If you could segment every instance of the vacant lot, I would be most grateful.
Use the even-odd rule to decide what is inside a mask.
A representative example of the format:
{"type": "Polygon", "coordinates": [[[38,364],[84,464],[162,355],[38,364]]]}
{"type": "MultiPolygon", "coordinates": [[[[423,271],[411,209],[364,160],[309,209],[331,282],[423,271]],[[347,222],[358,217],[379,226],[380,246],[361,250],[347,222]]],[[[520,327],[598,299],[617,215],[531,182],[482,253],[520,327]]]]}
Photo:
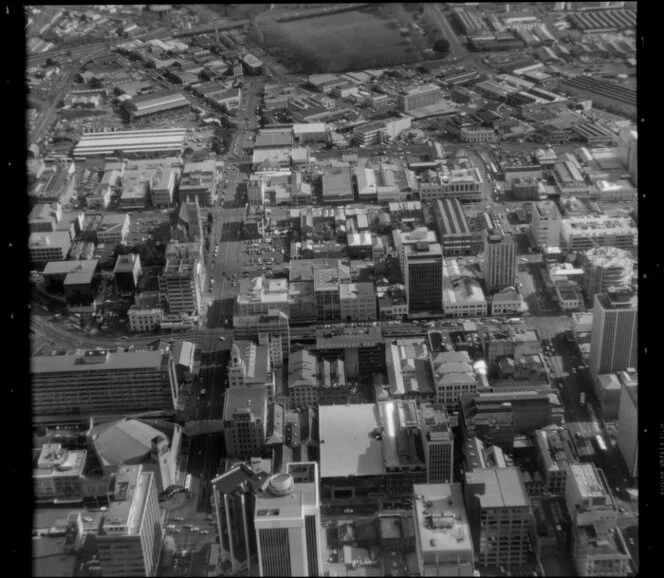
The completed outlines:
{"type": "Polygon", "coordinates": [[[338,72],[389,66],[423,60],[422,56],[409,39],[401,36],[396,22],[365,11],[354,11],[310,19],[266,25],[262,29],[263,37],[266,47],[282,48],[288,57],[283,60],[288,66],[299,65],[299,72],[310,73],[338,72]]]}

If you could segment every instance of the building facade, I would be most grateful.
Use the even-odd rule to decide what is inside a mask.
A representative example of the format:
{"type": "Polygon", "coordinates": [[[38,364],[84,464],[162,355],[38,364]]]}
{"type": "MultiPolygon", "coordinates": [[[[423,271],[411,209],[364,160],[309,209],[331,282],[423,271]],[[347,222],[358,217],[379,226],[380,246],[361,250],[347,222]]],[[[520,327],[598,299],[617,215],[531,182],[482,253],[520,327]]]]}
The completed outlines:
{"type": "Polygon", "coordinates": [[[498,234],[487,235],[485,239],[484,252],[484,277],[487,289],[491,291],[514,285],[516,274],[516,244],[512,233],[498,234]]]}

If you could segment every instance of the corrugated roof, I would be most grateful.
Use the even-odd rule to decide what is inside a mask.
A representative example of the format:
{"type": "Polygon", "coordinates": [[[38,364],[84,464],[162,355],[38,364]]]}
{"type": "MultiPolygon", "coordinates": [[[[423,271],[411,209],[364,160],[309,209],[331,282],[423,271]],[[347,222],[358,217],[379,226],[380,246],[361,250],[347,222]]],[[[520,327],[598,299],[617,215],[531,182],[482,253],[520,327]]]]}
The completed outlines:
{"type": "Polygon", "coordinates": [[[103,465],[119,465],[145,459],[151,450],[151,441],[156,437],[166,438],[163,433],[148,425],[138,420],[123,420],[96,426],[91,433],[91,438],[98,456],[103,465]]]}

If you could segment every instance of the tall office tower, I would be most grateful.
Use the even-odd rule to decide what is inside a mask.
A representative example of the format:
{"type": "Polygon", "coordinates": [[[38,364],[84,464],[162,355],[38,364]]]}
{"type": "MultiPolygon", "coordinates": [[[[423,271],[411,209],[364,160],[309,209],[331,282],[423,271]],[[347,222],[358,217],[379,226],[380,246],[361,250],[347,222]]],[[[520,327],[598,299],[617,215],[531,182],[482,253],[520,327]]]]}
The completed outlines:
{"type": "Polygon", "coordinates": [[[621,289],[596,295],[593,313],[593,323],[590,356],[590,368],[594,375],[613,373],[631,368],[637,369],[638,363],[637,336],[638,312],[638,298],[632,289],[621,289]]]}
{"type": "Polygon", "coordinates": [[[252,568],[257,562],[257,550],[254,523],[255,497],[265,489],[270,476],[264,472],[255,472],[248,466],[242,463],[233,467],[220,476],[212,480],[212,485],[218,530],[220,538],[220,556],[223,562],[230,564],[231,573],[246,572],[252,576],[252,568]]]}
{"type": "Polygon", "coordinates": [[[487,235],[485,239],[484,252],[484,275],[486,286],[488,291],[493,291],[509,286],[513,286],[515,282],[516,272],[516,245],[513,233],[494,232],[487,235]]]}
{"type": "Polygon", "coordinates": [[[418,419],[424,450],[428,484],[451,482],[453,469],[454,441],[448,415],[444,405],[425,403],[418,408],[418,419]]]}
{"type": "Polygon", "coordinates": [[[524,482],[518,469],[511,467],[496,469],[481,469],[466,473],[465,501],[471,520],[471,527],[476,554],[476,561],[482,566],[515,565],[525,564],[528,552],[531,509],[524,482]]]}
{"type": "Polygon", "coordinates": [[[163,536],[162,520],[153,472],[143,472],[141,465],[119,467],[115,487],[114,497],[107,512],[101,517],[96,540],[101,568],[103,576],[115,577],[134,576],[155,576],[158,566],[163,536]]]}
{"type": "Polygon", "coordinates": [[[259,576],[287,576],[298,577],[323,575],[323,568],[320,511],[318,468],[316,462],[288,463],[287,474],[275,474],[270,480],[267,490],[256,499],[254,522],[258,552],[259,576]]]}
{"type": "Polygon", "coordinates": [[[531,233],[538,247],[556,247],[560,246],[561,215],[556,205],[552,200],[533,203],[532,219],[531,224],[531,233]]]}
{"type": "Polygon", "coordinates": [[[409,312],[428,311],[441,311],[443,306],[443,255],[441,246],[437,243],[422,242],[414,245],[403,245],[403,260],[404,278],[409,312]]]}
{"type": "Polygon", "coordinates": [[[629,475],[635,479],[638,475],[638,376],[634,374],[629,374],[626,372],[620,372],[619,376],[621,383],[621,395],[618,415],[617,432],[617,440],[618,448],[626,464],[629,475]]]}
{"type": "Polygon", "coordinates": [[[471,531],[463,499],[461,484],[415,484],[412,489],[416,497],[413,512],[415,535],[416,558],[420,576],[474,576],[474,552],[471,531]]]}

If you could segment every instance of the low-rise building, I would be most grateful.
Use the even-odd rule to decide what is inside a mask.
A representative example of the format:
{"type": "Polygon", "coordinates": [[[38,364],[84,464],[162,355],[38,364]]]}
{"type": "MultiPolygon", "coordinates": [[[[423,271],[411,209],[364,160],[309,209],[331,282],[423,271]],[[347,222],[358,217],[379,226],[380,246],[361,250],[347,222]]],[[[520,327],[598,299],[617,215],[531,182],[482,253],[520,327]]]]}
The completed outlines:
{"type": "Polygon", "coordinates": [[[342,204],[349,203],[354,201],[354,192],[352,182],[350,169],[347,167],[328,168],[323,175],[322,182],[323,199],[325,203],[332,204],[340,203],[342,204]]]}
{"type": "Polygon", "coordinates": [[[55,231],[53,232],[47,232],[31,233],[28,243],[28,252],[30,262],[34,264],[44,264],[53,261],[62,261],[66,260],[70,250],[72,241],[70,232],[66,231],[55,231]]]}
{"type": "Polygon", "coordinates": [[[518,314],[522,314],[526,311],[527,307],[523,298],[514,287],[508,287],[495,293],[491,297],[491,315],[498,316],[518,314]]]}
{"type": "Polygon", "coordinates": [[[469,169],[457,169],[437,171],[430,171],[423,173],[419,185],[418,191],[421,200],[428,201],[445,197],[458,197],[460,201],[475,202],[481,200],[483,180],[478,168],[471,168],[469,169]]]}
{"type": "Polygon", "coordinates": [[[549,427],[535,431],[535,440],[539,470],[545,482],[544,492],[552,495],[565,496],[569,465],[580,460],[573,440],[569,430],[558,426],[549,426],[549,427]]]}
{"type": "Polygon", "coordinates": [[[479,281],[461,273],[456,259],[445,259],[443,266],[443,311],[447,317],[482,317],[487,315],[487,301],[479,281]]]}
{"type": "Polygon", "coordinates": [[[135,332],[148,332],[156,330],[161,324],[163,317],[163,311],[159,292],[144,292],[136,296],[136,303],[130,307],[127,314],[129,322],[130,331],[135,332]]]}
{"type": "Polygon", "coordinates": [[[114,214],[105,213],[97,230],[97,241],[100,243],[125,243],[128,234],[130,225],[130,217],[128,213],[114,214]]]}
{"type": "Polygon", "coordinates": [[[214,158],[206,161],[187,163],[182,171],[179,188],[179,202],[188,200],[193,196],[197,196],[200,206],[212,206],[217,202],[219,182],[219,172],[214,158]]]}
{"type": "Polygon", "coordinates": [[[386,363],[390,397],[396,399],[413,399],[420,402],[430,402],[441,403],[440,399],[437,399],[430,362],[430,352],[424,339],[400,339],[386,345],[386,363]]]}
{"type": "Polygon", "coordinates": [[[434,200],[433,206],[434,214],[443,253],[446,257],[468,255],[471,253],[472,233],[461,203],[458,198],[453,197],[434,200]]]}
{"type": "Polygon", "coordinates": [[[603,215],[601,216],[579,216],[562,219],[561,226],[561,245],[571,252],[588,250],[600,246],[611,246],[623,249],[629,249],[638,245],[638,231],[630,217],[611,217],[603,215]]]}
{"type": "Polygon", "coordinates": [[[339,283],[339,298],[341,319],[346,322],[354,322],[377,321],[377,312],[376,295],[373,283],[365,282],[361,283],[339,283]]]}

